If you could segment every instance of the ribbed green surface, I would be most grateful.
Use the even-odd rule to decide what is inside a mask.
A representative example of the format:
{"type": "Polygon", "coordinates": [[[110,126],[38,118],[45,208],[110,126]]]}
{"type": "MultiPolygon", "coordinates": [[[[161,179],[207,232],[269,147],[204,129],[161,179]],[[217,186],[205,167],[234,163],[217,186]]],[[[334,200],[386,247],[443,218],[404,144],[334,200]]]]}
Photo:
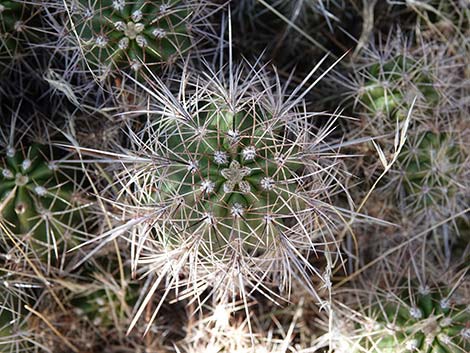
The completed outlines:
{"type": "Polygon", "coordinates": [[[454,177],[460,169],[464,158],[463,151],[460,150],[459,146],[452,136],[444,133],[425,132],[417,136],[416,141],[411,142],[411,146],[405,149],[400,157],[406,174],[406,179],[404,182],[405,189],[408,195],[419,195],[419,204],[424,207],[445,204],[446,199],[453,197],[458,192],[459,186],[454,177]]]}

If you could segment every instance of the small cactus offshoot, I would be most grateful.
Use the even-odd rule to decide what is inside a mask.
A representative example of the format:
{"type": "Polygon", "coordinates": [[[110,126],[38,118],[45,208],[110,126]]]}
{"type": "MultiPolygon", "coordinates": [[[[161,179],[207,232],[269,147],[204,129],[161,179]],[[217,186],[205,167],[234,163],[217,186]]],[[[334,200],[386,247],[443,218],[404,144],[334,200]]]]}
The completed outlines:
{"type": "Polygon", "coordinates": [[[73,31],[79,41],[80,46],[90,68],[94,69],[113,68],[123,69],[128,68],[138,71],[143,63],[150,65],[155,64],[170,63],[190,47],[189,18],[191,14],[190,9],[182,0],[161,1],[133,0],[99,0],[91,2],[87,0],[74,0],[71,7],[72,15],[73,31]]]}

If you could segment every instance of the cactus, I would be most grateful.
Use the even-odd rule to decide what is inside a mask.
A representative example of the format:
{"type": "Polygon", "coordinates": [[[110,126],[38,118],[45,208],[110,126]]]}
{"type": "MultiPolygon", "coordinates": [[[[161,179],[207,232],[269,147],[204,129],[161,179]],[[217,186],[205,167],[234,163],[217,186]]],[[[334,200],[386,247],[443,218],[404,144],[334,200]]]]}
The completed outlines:
{"type": "MultiPolygon", "coordinates": [[[[283,89],[279,81],[273,88],[268,77],[259,72],[247,71],[242,66],[234,70],[231,84],[213,77],[206,78],[202,75],[191,75],[182,80],[182,92],[189,92],[185,97],[173,97],[161,81],[157,81],[165,95],[154,101],[145,125],[141,130],[130,130],[131,146],[120,156],[119,161],[126,164],[124,169],[111,168],[116,180],[110,200],[115,210],[121,210],[125,229],[132,229],[133,245],[133,267],[142,264],[190,286],[195,275],[202,279],[205,287],[215,285],[223,301],[227,293],[239,293],[242,287],[256,287],[260,277],[270,286],[283,293],[289,287],[293,271],[302,283],[316,296],[316,292],[307,279],[308,273],[316,270],[308,266],[303,255],[315,249],[323,249],[328,238],[335,242],[329,228],[341,223],[341,210],[337,209],[329,198],[341,178],[339,165],[330,159],[336,152],[323,143],[330,125],[316,129],[308,120],[316,114],[305,112],[294,96],[284,102],[278,94],[283,89]],[[178,268],[170,271],[167,264],[178,262],[178,268]],[[187,283],[181,279],[189,271],[187,283]],[[333,164],[337,170],[329,170],[333,164]],[[168,253],[173,259],[168,262],[168,253]],[[233,272],[236,267],[236,279],[233,272]]],[[[194,288],[196,295],[202,291],[194,288]]]]}
{"type": "Polygon", "coordinates": [[[181,207],[176,207],[171,216],[172,224],[165,235],[164,243],[176,238],[180,232],[201,232],[209,245],[210,253],[217,253],[225,249],[230,238],[237,237],[245,251],[263,253],[273,246],[273,242],[280,237],[288,221],[303,213],[306,206],[302,190],[296,178],[301,178],[303,164],[301,151],[303,146],[294,136],[290,136],[282,121],[276,121],[258,107],[232,112],[220,101],[201,103],[201,112],[190,127],[180,122],[158,127],[154,136],[166,136],[160,141],[170,152],[165,157],[174,161],[159,174],[159,194],[153,196],[162,203],[180,202],[181,207]],[[282,224],[281,229],[274,226],[275,220],[282,224]]]}
{"type": "Polygon", "coordinates": [[[461,190],[462,185],[458,179],[464,158],[464,154],[458,142],[451,134],[440,133],[436,133],[428,131],[413,137],[411,145],[406,148],[400,158],[405,175],[404,182],[404,187],[409,198],[409,203],[417,205],[416,209],[428,209],[432,207],[438,207],[443,208],[452,207],[452,202],[458,195],[461,190]]]}
{"type": "MultiPolygon", "coordinates": [[[[356,135],[372,137],[382,150],[386,160],[391,161],[396,152],[398,138],[397,133],[404,125],[406,117],[410,117],[406,136],[407,140],[390,172],[386,174],[378,186],[385,204],[393,205],[389,216],[396,217],[392,208],[399,209],[415,222],[423,222],[428,226],[449,216],[464,210],[468,204],[465,200],[468,196],[469,186],[465,170],[468,159],[465,127],[458,127],[462,119],[454,117],[461,92],[455,90],[455,81],[464,68],[459,53],[449,63],[443,59],[446,46],[434,46],[423,40],[423,45],[419,47],[411,47],[410,40],[399,33],[391,32],[385,42],[378,48],[371,42],[360,60],[365,63],[357,69],[353,79],[347,84],[342,83],[351,90],[351,101],[355,99],[355,109],[361,118],[360,122],[351,122],[349,127],[356,135]]],[[[358,172],[365,176],[367,185],[372,185],[374,179],[382,173],[384,165],[377,157],[376,148],[372,142],[366,142],[356,153],[364,155],[363,162],[351,167],[360,168],[358,172]]]]}
{"type": "Polygon", "coordinates": [[[72,207],[74,200],[74,189],[70,182],[58,170],[58,164],[50,162],[45,158],[45,149],[39,145],[33,145],[28,148],[16,151],[13,147],[8,148],[2,159],[2,166],[0,178],[0,188],[1,216],[6,226],[10,228],[13,233],[26,235],[32,237],[32,244],[35,249],[43,249],[42,243],[54,248],[57,256],[59,239],[63,239],[77,231],[79,227],[79,212],[72,207]]]}
{"type": "Polygon", "coordinates": [[[217,254],[223,256],[234,241],[238,243],[242,251],[254,255],[266,254],[273,250],[286,232],[298,232],[307,237],[312,236],[308,230],[313,226],[307,221],[314,203],[308,189],[315,179],[310,168],[322,170],[318,165],[309,164],[314,154],[308,150],[310,145],[305,131],[299,131],[283,117],[273,116],[273,112],[252,98],[247,101],[247,105],[234,109],[230,107],[221,99],[215,96],[206,96],[197,101],[197,111],[189,123],[177,117],[168,120],[163,117],[155,117],[147,143],[157,147],[155,153],[164,161],[162,167],[150,172],[155,175],[155,184],[147,184],[146,177],[138,178],[136,188],[156,186],[158,193],[152,192],[151,199],[165,207],[166,220],[162,221],[163,229],[160,235],[162,243],[180,246],[182,242],[201,236],[207,245],[199,249],[207,255],[217,254]]]}
{"type": "Polygon", "coordinates": [[[470,190],[470,77],[469,60],[470,0],[0,0],[0,352],[218,352],[461,353],[470,352],[469,210],[470,190]],[[334,62],[338,68],[336,81],[322,65],[334,62]],[[92,191],[94,201],[84,199],[92,191]]]}
{"type": "Polygon", "coordinates": [[[191,12],[190,7],[180,0],[163,1],[131,0],[101,0],[90,2],[86,0],[75,0],[71,7],[73,28],[88,64],[92,69],[113,68],[125,69],[129,67],[138,72],[143,62],[148,65],[170,63],[190,47],[191,43],[189,28],[191,12]]]}
{"type": "Polygon", "coordinates": [[[437,92],[433,87],[433,81],[431,77],[425,73],[420,62],[404,55],[398,55],[389,59],[385,62],[376,63],[367,68],[365,75],[366,81],[360,92],[360,100],[361,106],[365,108],[367,114],[383,116],[392,118],[389,124],[394,126],[396,119],[403,120],[411,106],[411,94],[416,94],[419,99],[423,99],[427,105],[431,106],[437,102],[439,97],[437,92]]]}
{"type": "Polygon", "coordinates": [[[459,270],[458,266],[442,266],[436,263],[436,258],[430,258],[430,253],[421,255],[416,243],[414,248],[399,253],[397,252],[378,262],[364,272],[341,291],[333,302],[331,312],[320,317],[319,324],[326,332],[319,341],[329,346],[332,351],[339,353],[460,353],[468,352],[470,347],[470,318],[469,283],[465,268],[459,270]],[[422,270],[417,268],[422,265],[422,270]]]}
{"type": "Polygon", "coordinates": [[[411,291],[406,287],[395,297],[390,298],[373,309],[372,316],[375,322],[374,332],[369,334],[361,342],[359,347],[353,352],[386,353],[407,353],[416,352],[439,353],[462,353],[470,351],[470,306],[451,301],[450,291],[439,288],[419,287],[411,286],[411,291]]]}

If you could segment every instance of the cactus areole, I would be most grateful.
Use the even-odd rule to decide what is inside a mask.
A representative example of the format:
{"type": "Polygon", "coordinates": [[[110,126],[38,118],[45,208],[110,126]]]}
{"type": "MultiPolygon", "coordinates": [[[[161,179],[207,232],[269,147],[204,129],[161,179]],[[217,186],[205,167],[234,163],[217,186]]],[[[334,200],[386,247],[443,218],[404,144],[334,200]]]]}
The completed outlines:
{"type": "Polygon", "coordinates": [[[113,66],[122,69],[129,67],[137,71],[144,64],[170,63],[176,56],[189,48],[190,40],[188,30],[188,23],[190,14],[187,7],[179,0],[163,1],[133,0],[100,0],[94,1],[78,0],[73,3],[73,27],[88,63],[92,68],[113,66]]]}
{"type": "Polygon", "coordinates": [[[190,239],[199,236],[209,245],[207,251],[214,253],[230,245],[239,244],[243,250],[263,253],[273,246],[292,224],[302,218],[305,211],[305,195],[301,189],[302,171],[301,144],[288,133],[285,122],[268,117],[254,108],[234,112],[216,107],[209,102],[190,122],[179,120],[159,124],[154,135],[158,137],[161,155],[165,161],[164,167],[158,169],[158,191],[155,195],[156,201],[165,205],[165,241],[184,235],[190,235],[190,239]]]}

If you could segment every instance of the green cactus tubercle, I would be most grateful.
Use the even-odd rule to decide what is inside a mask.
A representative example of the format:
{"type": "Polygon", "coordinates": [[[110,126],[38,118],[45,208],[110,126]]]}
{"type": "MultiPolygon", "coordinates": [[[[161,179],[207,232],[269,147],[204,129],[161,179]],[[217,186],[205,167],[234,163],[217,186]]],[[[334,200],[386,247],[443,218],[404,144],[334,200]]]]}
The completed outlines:
{"type": "Polygon", "coordinates": [[[12,148],[8,149],[3,159],[0,177],[0,201],[2,205],[1,216],[8,227],[16,234],[31,234],[37,241],[49,243],[55,240],[48,239],[49,232],[48,233],[47,221],[53,219],[62,223],[54,223],[52,230],[56,237],[61,236],[60,231],[65,232],[65,228],[59,224],[69,223],[76,215],[72,212],[66,212],[70,207],[70,203],[73,197],[73,187],[65,180],[57,169],[57,165],[49,162],[45,159],[44,150],[38,145],[33,145],[27,149],[16,151],[12,148]]]}
{"type": "Polygon", "coordinates": [[[402,297],[383,303],[381,307],[376,309],[376,323],[384,329],[377,330],[377,334],[363,339],[361,346],[369,353],[412,353],[416,352],[429,353],[465,353],[470,351],[470,307],[466,305],[453,303],[446,294],[438,291],[432,291],[426,288],[410,298],[408,290],[404,290],[402,297]]]}
{"type": "Polygon", "coordinates": [[[189,10],[180,0],[165,1],[131,0],[99,0],[90,2],[86,0],[76,0],[73,19],[76,32],[88,63],[92,67],[106,67],[110,64],[122,69],[129,67],[135,70],[139,69],[142,62],[146,64],[167,63],[172,61],[174,57],[188,49],[190,45],[190,37],[188,32],[189,10]]]}
{"type": "Polygon", "coordinates": [[[261,251],[271,246],[276,235],[286,230],[281,226],[301,213],[305,208],[305,203],[299,190],[298,173],[302,166],[300,155],[301,145],[290,138],[280,122],[266,117],[260,111],[245,109],[234,113],[227,109],[220,109],[211,103],[206,105],[191,123],[175,122],[168,124],[162,123],[156,132],[161,144],[165,146],[163,153],[168,162],[165,168],[159,169],[159,191],[153,195],[160,203],[166,204],[170,203],[172,207],[167,207],[171,221],[165,223],[169,229],[163,234],[169,234],[169,242],[180,234],[201,234],[210,246],[210,253],[216,252],[236,239],[240,239],[245,250],[261,251]]]}

